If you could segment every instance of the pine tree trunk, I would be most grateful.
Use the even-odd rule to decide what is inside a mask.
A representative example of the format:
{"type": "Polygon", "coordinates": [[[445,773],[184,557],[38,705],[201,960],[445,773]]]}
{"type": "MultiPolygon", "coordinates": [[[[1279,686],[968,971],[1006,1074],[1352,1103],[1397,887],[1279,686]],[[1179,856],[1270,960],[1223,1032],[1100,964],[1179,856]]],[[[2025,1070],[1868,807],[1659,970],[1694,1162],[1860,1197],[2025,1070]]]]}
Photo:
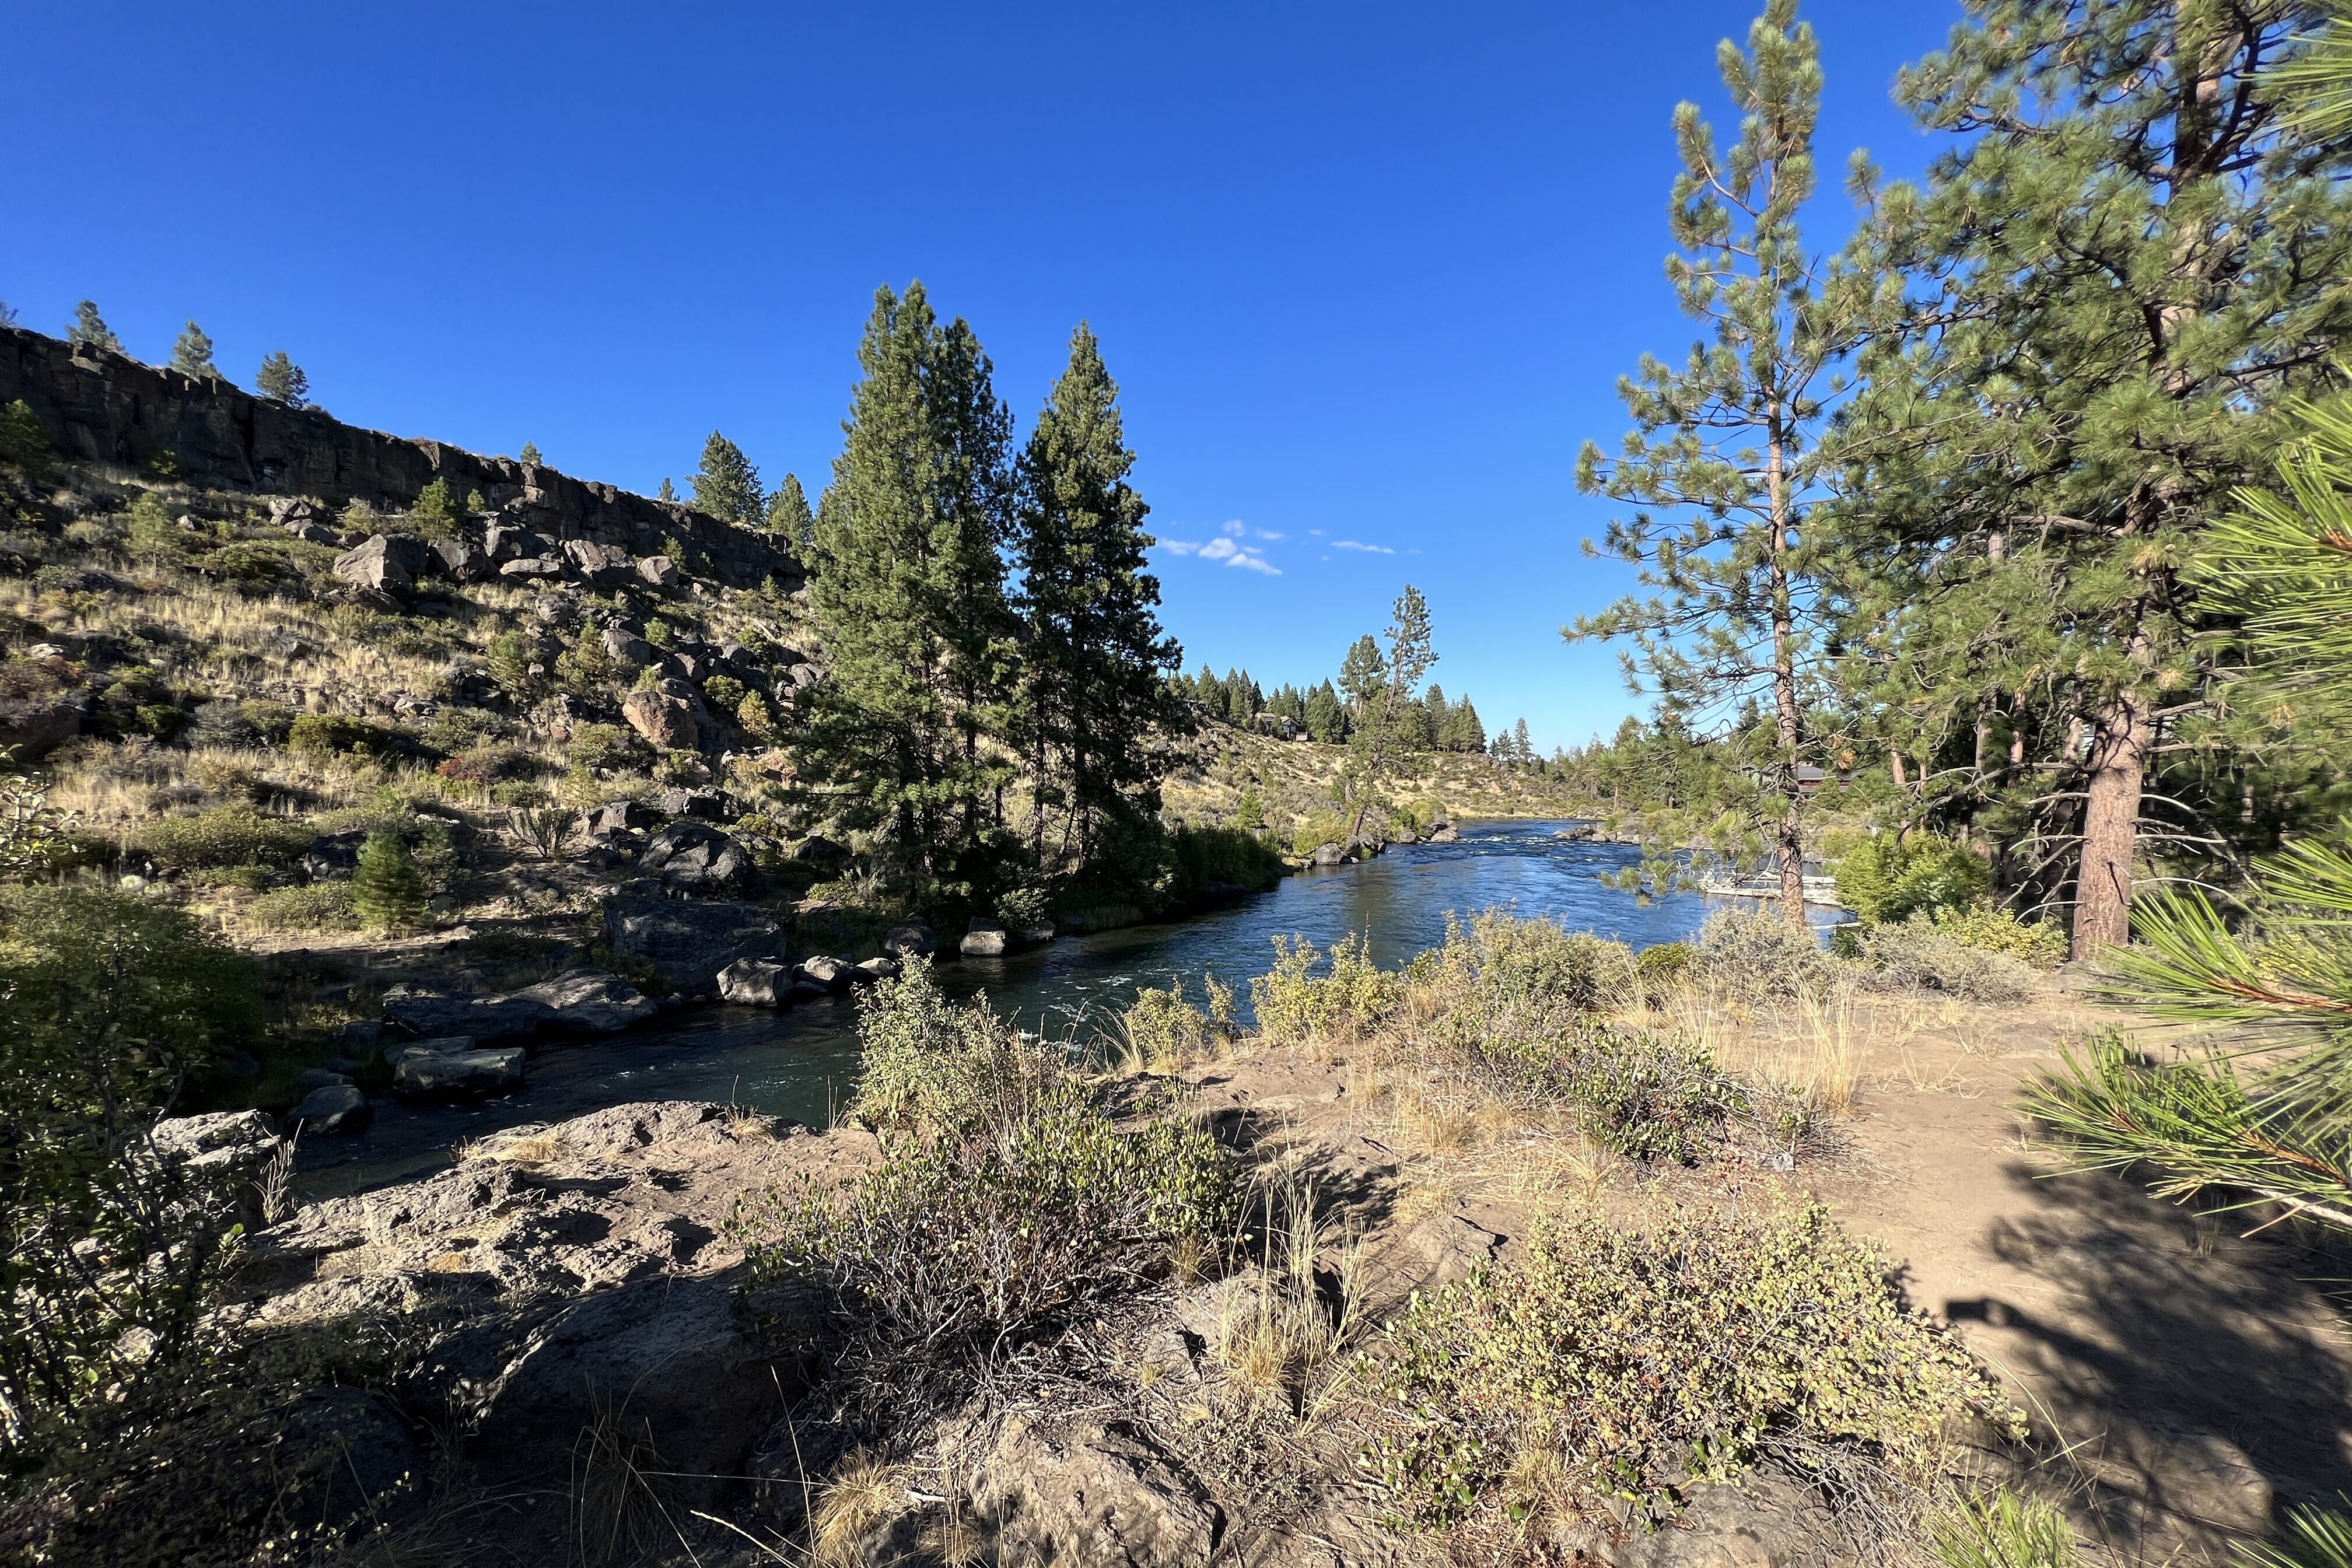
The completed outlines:
{"type": "Polygon", "coordinates": [[[1771,426],[1767,459],[1767,482],[1772,529],[1770,578],[1773,610],[1773,684],[1784,806],[1777,828],[1781,907],[1786,922],[1801,929],[1807,927],[1802,886],[1803,833],[1801,780],[1801,720],[1796,681],[1793,616],[1783,553],[1787,548],[1788,523],[1783,467],[1783,437],[1776,416],[1771,426]]]}
{"type": "Polygon", "coordinates": [[[2128,941],[2133,857],[2147,763],[2154,743],[2154,726],[2147,703],[2136,693],[2125,691],[2113,700],[2096,715],[2072,945],[2075,958],[2087,957],[2102,948],[2128,941]]]}

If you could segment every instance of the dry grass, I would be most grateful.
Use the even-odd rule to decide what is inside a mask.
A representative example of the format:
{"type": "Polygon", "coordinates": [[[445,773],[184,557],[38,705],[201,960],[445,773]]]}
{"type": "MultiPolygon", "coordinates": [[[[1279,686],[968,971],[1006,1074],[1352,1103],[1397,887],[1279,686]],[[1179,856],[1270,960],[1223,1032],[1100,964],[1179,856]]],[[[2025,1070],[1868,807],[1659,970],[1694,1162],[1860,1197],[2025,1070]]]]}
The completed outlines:
{"type": "Polygon", "coordinates": [[[666,1532],[676,1533],[656,1484],[662,1464],[642,1423],[629,1420],[624,1406],[597,1399],[592,1405],[592,1417],[574,1444],[569,1501],[571,1533],[582,1561],[593,1564],[643,1561],[666,1532]]]}
{"type": "Polygon", "coordinates": [[[1244,1406],[1251,1411],[1283,1410],[1305,1423],[1319,1407],[1310,1397],[1359,1332],[1363,1321],[1362,1237],[1352,1226],[1331,1237],[1318,1215],[1316,1194],[1311,1185],[1286,1183],[1264,1192],[1261,1256],[1249,1270],[1226,1281],[1221,1289],[1212,1352],[1244,1406]],[[1338,1284],[1336,1306],[1326,1302],[1318,1283],[1318,1263],[1328,1252],[1338,1284]]]}
{"type": "Polygon", "coordinates": [[[564,1143],[560,1127],[523,1127],[454,1145],[452,1152],[459,1163],[481,1160],[528,1167],[548,1164],[561,1157],[564,1143]]]}
{"type": "Polygon", "coordinates": [[[852,1568],[863,1561],[865,1542],[876,1527],[893,1515],[904,1501],[905,1489],[896,1468],[880,1456],[860,1447],[850,1452],[829,1479],[817,1489],[810,1521],[809,1549],[813,1561],[822,1568],[852,1568]]]}

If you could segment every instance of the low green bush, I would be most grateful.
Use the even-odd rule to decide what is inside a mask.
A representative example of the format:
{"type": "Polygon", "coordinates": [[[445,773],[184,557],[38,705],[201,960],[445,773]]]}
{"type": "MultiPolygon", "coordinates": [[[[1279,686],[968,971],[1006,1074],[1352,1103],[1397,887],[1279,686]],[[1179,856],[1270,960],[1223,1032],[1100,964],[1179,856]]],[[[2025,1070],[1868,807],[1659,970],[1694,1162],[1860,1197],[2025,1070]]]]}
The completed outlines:
{"type": "Polygon", "coordinates": [[[236,541],[208,552],[195,562],[196,572],[212,580],[252,586],[262,586],[299,574],[299,570],[282,547],[257,542],[236,541]]]}
{"type": "Polygon", "coordinates": [[[1370,1029],[1391,1016],[1405,997],[1407,982],[1400,975],[1383,973],[1371,963],[1365,938],[1344,939],[1328,950],[1328,973],[1316,973],[1327,956],[1301,936],[1276,936],[1273,941],[1276,959],[1273,970],[1251,981],[1252,1003],[1262,1036],[1274,1044],[1299,1043],[1318,1038],[1351,1037],[1370,1029]]]}
{"type": "Polygon", "coordinates": [[[1131,1070],[1168,1070],[1204,1053],[1216,1037],[1210,1017],[1185,999],[1180,988],[1139,987],[1134,1002],[1120,1015],[1119,1030],[1125,1067],[1131,1070]]]}
{"type": "Polygon", "coordinates": [[[1928,1532],[1937,1562],[1945,1568],[2073,1568],[2078,1559],[2073,1532],[2063,1513],[2052,1503],[2001,1488],[1983,1497],[1965,1497],[1938,1511],[1928,1521],[1928,1532]]]}
{"type": "Polygon", "coordinates": [[[1687,973],[1694,955],[1691,944],[1682,942],[1671,942],[1653,945],[1637,953],[1635,962],[1636,973],[1645,998],[1654,1002],[1663,1001],[1681,984],[1687,973]]]}
{"type": "Polygon", "coordinates": [[[305,714],[291,721],[285,743],[293,752],[321,755],[359,754],[375,759],[395,755],[401,748],[399,734],[384,727],[356,717],[328,714],[305,714]]]}
{"type": "Polygon", "coordinates": [[[1255,833],[1238,826],[1179,826],[1171,836],[1177,876],[1175,891],[1180,900],[1205,896],[1214,885],[1236,887],[1254,893],[1276,887],[1288,870],[1278,851],[1255,833]]]}
{"type": "Polygon", "coordinates": [[[1981,903],[1965,908],[1936,910],[1929,918],[1939,934],[1964,946],[2007,956],[2039,969],[2053,969],[2066,959],[2071,946],[2067,931],[2049,923],[2024,921],[2011,911],[1981,903]]]}
{"type": "Polygon", "coordinates": [[[292,819],[264,815],[249,805],[231,804],[188,816],[160,818],[135,832],[130,847],[163,869],[175,871],[211,870],[247,866],[282,867],[289,865],[316,840],[316,829],[292,819]]]}
{"type": "Polygon", "coordinates": [[[1348,818],[1335,810],[1318,810],[1309,814],[1290,834],[1289,842],[1292,854],[1302,858],[1312,855],[1317,848],[1327,843],[1346,844],[1349,835],[1348,818]]]}
{"type": "Polygon", "coordinates": [[[1465,925],[1450,918],[1447,942],[1440,955],[1441,967],[1468,975],[1489,1010],[1517,1005],[1563,1006],[1578,1014],[1606,1014],[1630,1010],[1640,998],[1640,979],[1636,958],[1626,944],[1589,932],[1571,932],[1554,921],[1520,918],[1500,910],[1487,910],[1465,925]]]}
{"type": "Polygon", "coordinates": [[[356,930],[359,923],[350,881],[340,880],[282,888],[262,893],[243,909],[243,919],[256,929],[275,931],[334,931],[356,930]]]}
{"type": "Polygon", "coordinates": [[[1367,1373],[1381,1403],[1366,1459],[1386,1494],[1386,1519],[1400,1529],[1442,1530],[1468,1521],[1590,1516],[1623,1502],[1644,1526],[1672,1518],[1691,1483],[1728,1480],[1760,1458],[1778,1455],[1818,1474],[1824,1452],[1858,1451],[1905,1482],[1927,1481],[1953,1418],[1973,1415],[2014,1438],[2025,1425],[1950,1331],[1900,1301],[1884,1258],[1843,1234],[1819,1205],[1780,1217],[1704,1210],[1637,1233],[1604,1217],[1538,1222],[1519,1268],[1480,1263],[1467,1279],[1412,1301],[1367,1373]]]}
{"type": "Polygon", "coordinates": [[[1866,923],[1898,922],[1917,912],[1964,907],[1981,896],[1990,885],[1990,871],[1983,858],[1964,847],[1922,830],[1899,836],[1885,831],[1865,839],[1838,861],[1834,875],[1840,901],[1866,923]]]}
{"type": "Polygon", "coordinates": [[[1686,972],[1694,983],[1726,997],[1747,1001],[1786,999],[1821,988],[1834,973],[1834,963],[1811,930],[1794,928],[1775,913],[1723,909],[1708,918],[1699,934],[1686,972]]]}

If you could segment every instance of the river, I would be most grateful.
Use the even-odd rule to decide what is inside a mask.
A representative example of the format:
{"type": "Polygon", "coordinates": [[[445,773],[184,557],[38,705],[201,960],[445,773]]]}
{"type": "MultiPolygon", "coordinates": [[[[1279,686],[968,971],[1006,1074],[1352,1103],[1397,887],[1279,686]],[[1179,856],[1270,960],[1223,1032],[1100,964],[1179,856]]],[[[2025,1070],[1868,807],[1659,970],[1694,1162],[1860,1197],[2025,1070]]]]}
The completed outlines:
{"type": "MultiPolygon", "coordinates": [[[[1069,938],[1000,959],[941,963],[938,973],[951,994],[981,993],[1028,1027],[1087,1039],[1144,986],[1181,983],[1197,1004],[1204,973],[1233,985],[1247,1022],[1247,980],[1271,967],[1275,935],[1298,933],[1319,947],[1364,932],[1377,964],[1391,969],[1444,941],[1447,914],[1504,906],[1622,940],[1637,949],[1691,935],[1718,902],[1691,893],[1643,901],[1601,880],[1639,858],[1634,847],[1554,838],[1562,822],[1512,821],[1465,824],[1457,842],[1400,847],[1370,862],[1295,874],[1272,891],[1181,920],[1069,938]]],[[[855,999],[841,996],[780,1011],[715,1005],[675,1013],[625,1035],[544,1048],[530,1061],[525,1088],[510,1097],[470,1106],[411,1106],[379,1098],[373,1125],[360,1134],[313,1139],[300,1149],[299,1186],[313,1199],[411,1177],[447,1163],[452,1144],[519,1124],[562,1120],[615,1103],[666,1099],[727,1101],[823,1127],[847,1094],[856,1076],[855,999]]]]}

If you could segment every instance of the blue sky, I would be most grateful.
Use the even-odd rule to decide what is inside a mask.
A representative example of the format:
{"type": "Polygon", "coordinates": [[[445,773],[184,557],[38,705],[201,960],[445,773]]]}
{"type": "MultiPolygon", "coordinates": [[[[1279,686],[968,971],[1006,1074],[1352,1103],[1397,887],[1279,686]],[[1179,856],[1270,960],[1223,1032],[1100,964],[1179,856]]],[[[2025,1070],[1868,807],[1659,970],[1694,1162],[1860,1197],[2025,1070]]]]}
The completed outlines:
{"type": "MultiPolygon", "coordinates": [[[[1167,620],[1197,666],[1245,664],[1266,683],[1326,675],[1410,580],[1431,600],[1445,688],[1473,695],[1491,729],[1524,713],[1544,749],[1612,729],[1633,708],[1609,649],[1562,645],[1559,626],[1625,591],[1625,572],[1580,556],[1609,510],[1573,493],[1575,448],[1625,426],[1612,387],[1644,350],[1678,356],[1694,336],[1662,279],[1674,103],[1693,97],[1728,132],[1713,54],[1718,37],[1743,35],[1756,4],[1020,5],[31,5],[6,8],[16,72],[0,103],[0,298],[50,332],[90,296],[134,354],[159,361],[193,315],[239,380],[271,349],[290,351],[325,407],[353,423],[510,454],[530,438],[564,470],[646,490],[688,472],[713,426],[739,441],[771,484],[792,469],[815,495],[834,454],[874,287],[920,277],[940,311],[972,321],[1024,430],[1085,318],[1119,382],[1160,552],[1167,620]]],[[[1832,243],[1850,219],[1836,177],[1853,145],[1906,174],[1935,152],[1889,100],[1895,68],[1941,42],[1958,8],[1927,0],[1821,0],[1802,10],[1822,36],[1827,80],[1816,235],[1832,243]]]]}

